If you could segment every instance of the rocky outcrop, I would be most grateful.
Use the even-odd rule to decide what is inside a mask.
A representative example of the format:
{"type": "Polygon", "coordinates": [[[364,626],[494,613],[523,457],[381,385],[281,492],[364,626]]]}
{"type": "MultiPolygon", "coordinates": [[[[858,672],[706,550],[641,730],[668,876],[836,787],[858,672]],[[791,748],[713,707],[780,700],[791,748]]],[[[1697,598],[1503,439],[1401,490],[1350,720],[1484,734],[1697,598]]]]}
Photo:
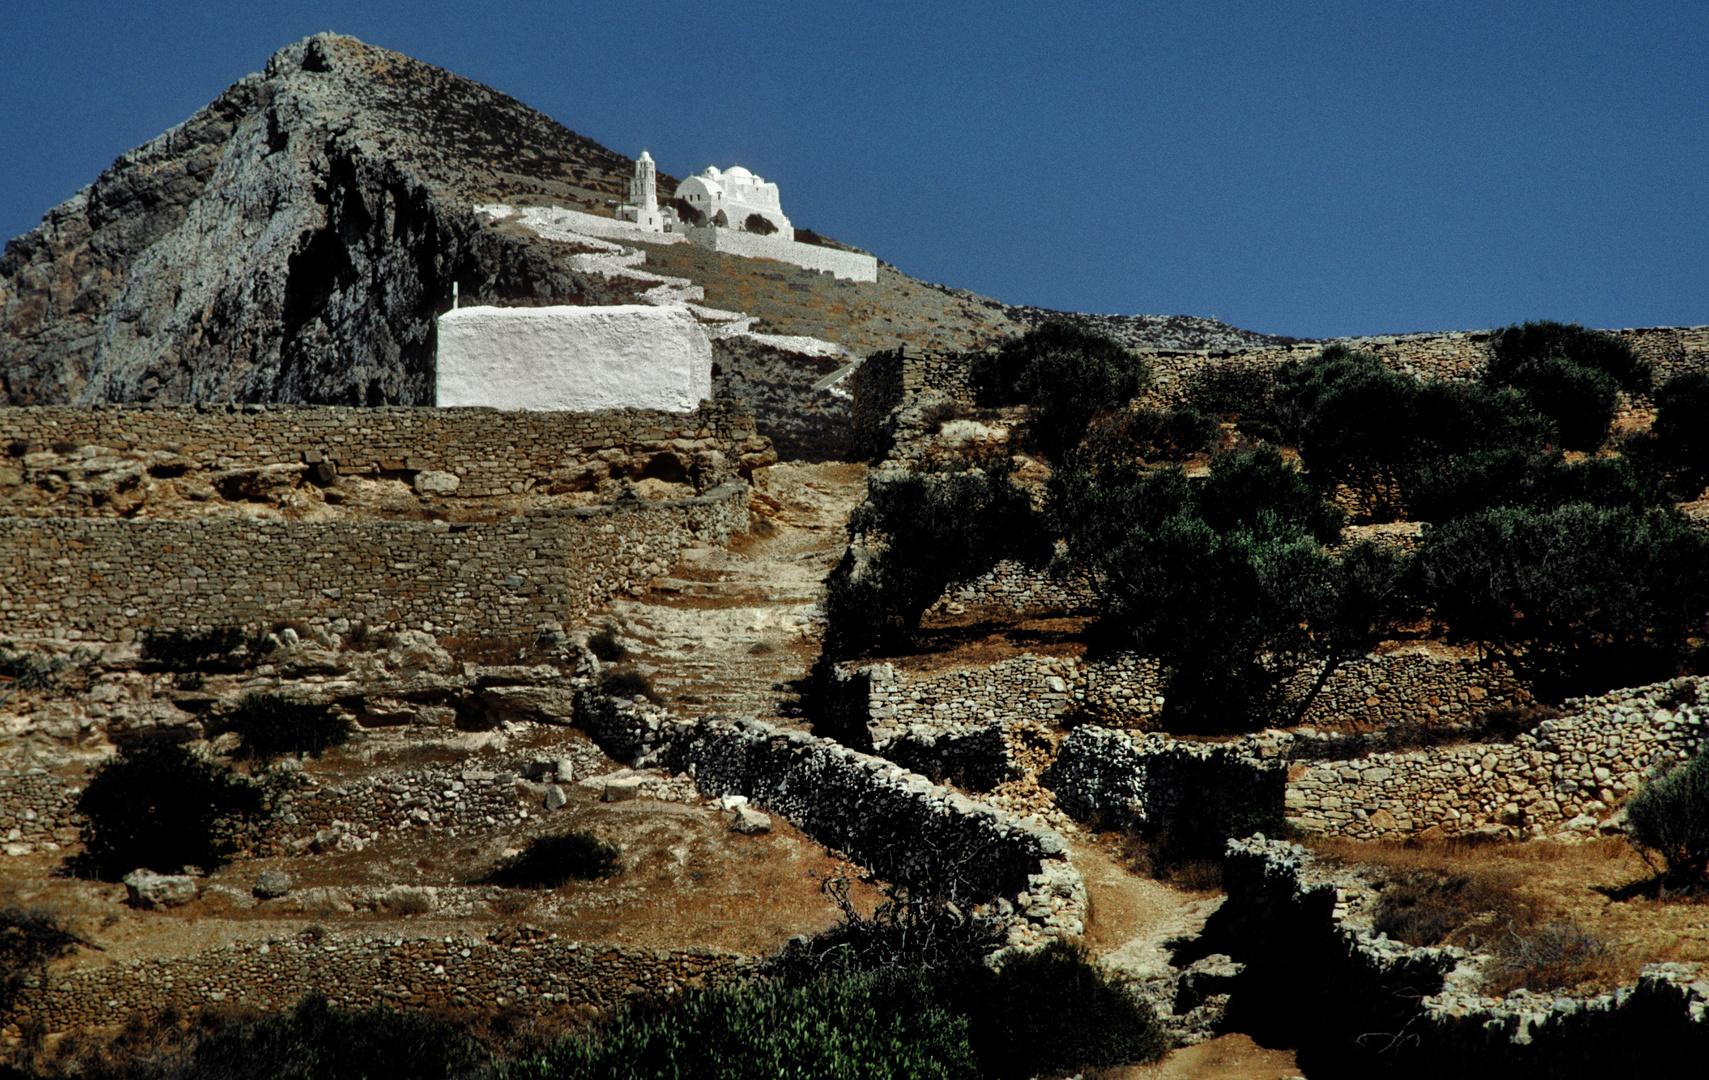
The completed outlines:
{"type": "Polygon", "coordinates": [[[471,212],[471,202],[531,195],[571,203],[621,191],[630,162],[494,90],[404,56],[325,33],[279,50],[261,73],[239,81],[183,124],[121,157],[91,185],[46,214],[40,227],[10,242],[0,260],[0,385],[9,404],[165,401],[433,404],[434,314],[448,306],[454,281],[466,303],[623,303],[635,284],[570,270],[565,247],[518,230],[488,227],[471,212]]]}

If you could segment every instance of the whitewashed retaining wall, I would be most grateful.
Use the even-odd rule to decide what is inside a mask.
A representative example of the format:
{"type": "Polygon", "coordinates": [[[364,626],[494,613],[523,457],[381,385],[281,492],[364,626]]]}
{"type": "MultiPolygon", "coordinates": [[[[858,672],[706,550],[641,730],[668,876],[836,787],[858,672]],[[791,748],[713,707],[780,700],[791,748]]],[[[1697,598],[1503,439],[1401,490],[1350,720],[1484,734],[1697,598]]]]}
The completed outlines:
{"type": "Polygon", "coordinates": [[[837,277],[860,282],[877,282],[877,259],[872,256],[735,230],[730,228],[703,227],[686,229],[686,236],[692,243],[712,251],[751,258],[771,259],[818,271],[831,273],[837,277]]]}
{"type": "Polygon", "coordinates": [[[585,412],[604,409],[645,408],[679,413],[692,411],[711,396],[711,342],[687,308],[670,306],[619,305],[602,307],[464,308],[446,313],[438,319],[437,406],[484,406],[510,410],[585,412]]]}

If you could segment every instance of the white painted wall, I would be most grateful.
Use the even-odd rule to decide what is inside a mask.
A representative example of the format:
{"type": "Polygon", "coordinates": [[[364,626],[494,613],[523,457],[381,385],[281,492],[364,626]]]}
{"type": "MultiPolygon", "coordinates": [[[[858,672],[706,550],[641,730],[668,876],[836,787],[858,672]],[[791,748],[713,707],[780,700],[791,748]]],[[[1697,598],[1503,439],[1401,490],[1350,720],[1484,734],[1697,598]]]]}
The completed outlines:
{"type": "Polygon", "coordinates": [[[684,235],[694,244],[714,251],[753,258],[768,258],[820,271],[828,271],[841,278],[866,282],[877,282],[877,261],[875,257],[746,232],[710,227],[686,229],[684,235]]]}
{"type": "Polygon", "coordinates": [[[686,413],[711,397],[711,341],[687,308],[622,305],[602,307],[464,308],[441,315],[438,324],[436,405],[441,406],[486,406],[505,410],[584,411],[618,408],[644,408],[686,413]]]}

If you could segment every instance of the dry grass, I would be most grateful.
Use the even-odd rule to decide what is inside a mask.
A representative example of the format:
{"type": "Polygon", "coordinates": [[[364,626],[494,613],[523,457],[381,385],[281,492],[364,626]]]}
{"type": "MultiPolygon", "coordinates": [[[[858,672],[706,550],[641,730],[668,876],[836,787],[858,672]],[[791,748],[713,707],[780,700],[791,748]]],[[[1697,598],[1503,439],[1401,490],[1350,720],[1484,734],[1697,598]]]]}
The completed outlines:
{"type": "Polygon", "coordinates": [[[1644,963],[1668,961],[1709,962],[1709,896],[1655,898],[1639,887],[1652,873],[1623,838],[1601,838],[1578,843],[1539,841],[1523,843],[1453,841],[1402,845],[1319,839],[1309,845],[1328,863],[1362,868],[1367,879],[1382,885],[1375,927],[1417,944],[1457,944],[1491,953],[1495,958],[1485,989],[1496,994],[1520,987],[1598,992],[1634,982],[1644,963]]]}
{"type": "Polygon", "coordinates": [[[1152,839],[1133,834],[1121,834],[1117,848],[1120,864],[1131,873],[1162,882],[1184,891],[1207,895],[1223,892],[1223,881],[1220,861],[1188,852],[1165,831],[1152,839]]]}

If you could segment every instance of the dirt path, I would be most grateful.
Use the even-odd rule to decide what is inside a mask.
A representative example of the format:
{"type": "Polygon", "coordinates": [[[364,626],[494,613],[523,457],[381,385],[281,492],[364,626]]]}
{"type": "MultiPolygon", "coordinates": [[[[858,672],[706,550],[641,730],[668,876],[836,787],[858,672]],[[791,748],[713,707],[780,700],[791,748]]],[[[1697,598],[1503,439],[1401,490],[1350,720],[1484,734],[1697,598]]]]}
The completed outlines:
{"type": "Polygon", "coordinates": [[[789,719],[795,694],[789,683],[804,676],[817,656],[823,630],[822,581],[846,548],[846,520],[851,509],[865,496],[865,466],[837,464],[781,464],[755,472],[754,530],[727,548],[702,545],[687,550],[672,574],[639,599],[615,601],[589,619],[592,627],[610,626],[629,654],[621,663],[649,677],[659,698],[686,713],[709,712],[789,719]]]}

